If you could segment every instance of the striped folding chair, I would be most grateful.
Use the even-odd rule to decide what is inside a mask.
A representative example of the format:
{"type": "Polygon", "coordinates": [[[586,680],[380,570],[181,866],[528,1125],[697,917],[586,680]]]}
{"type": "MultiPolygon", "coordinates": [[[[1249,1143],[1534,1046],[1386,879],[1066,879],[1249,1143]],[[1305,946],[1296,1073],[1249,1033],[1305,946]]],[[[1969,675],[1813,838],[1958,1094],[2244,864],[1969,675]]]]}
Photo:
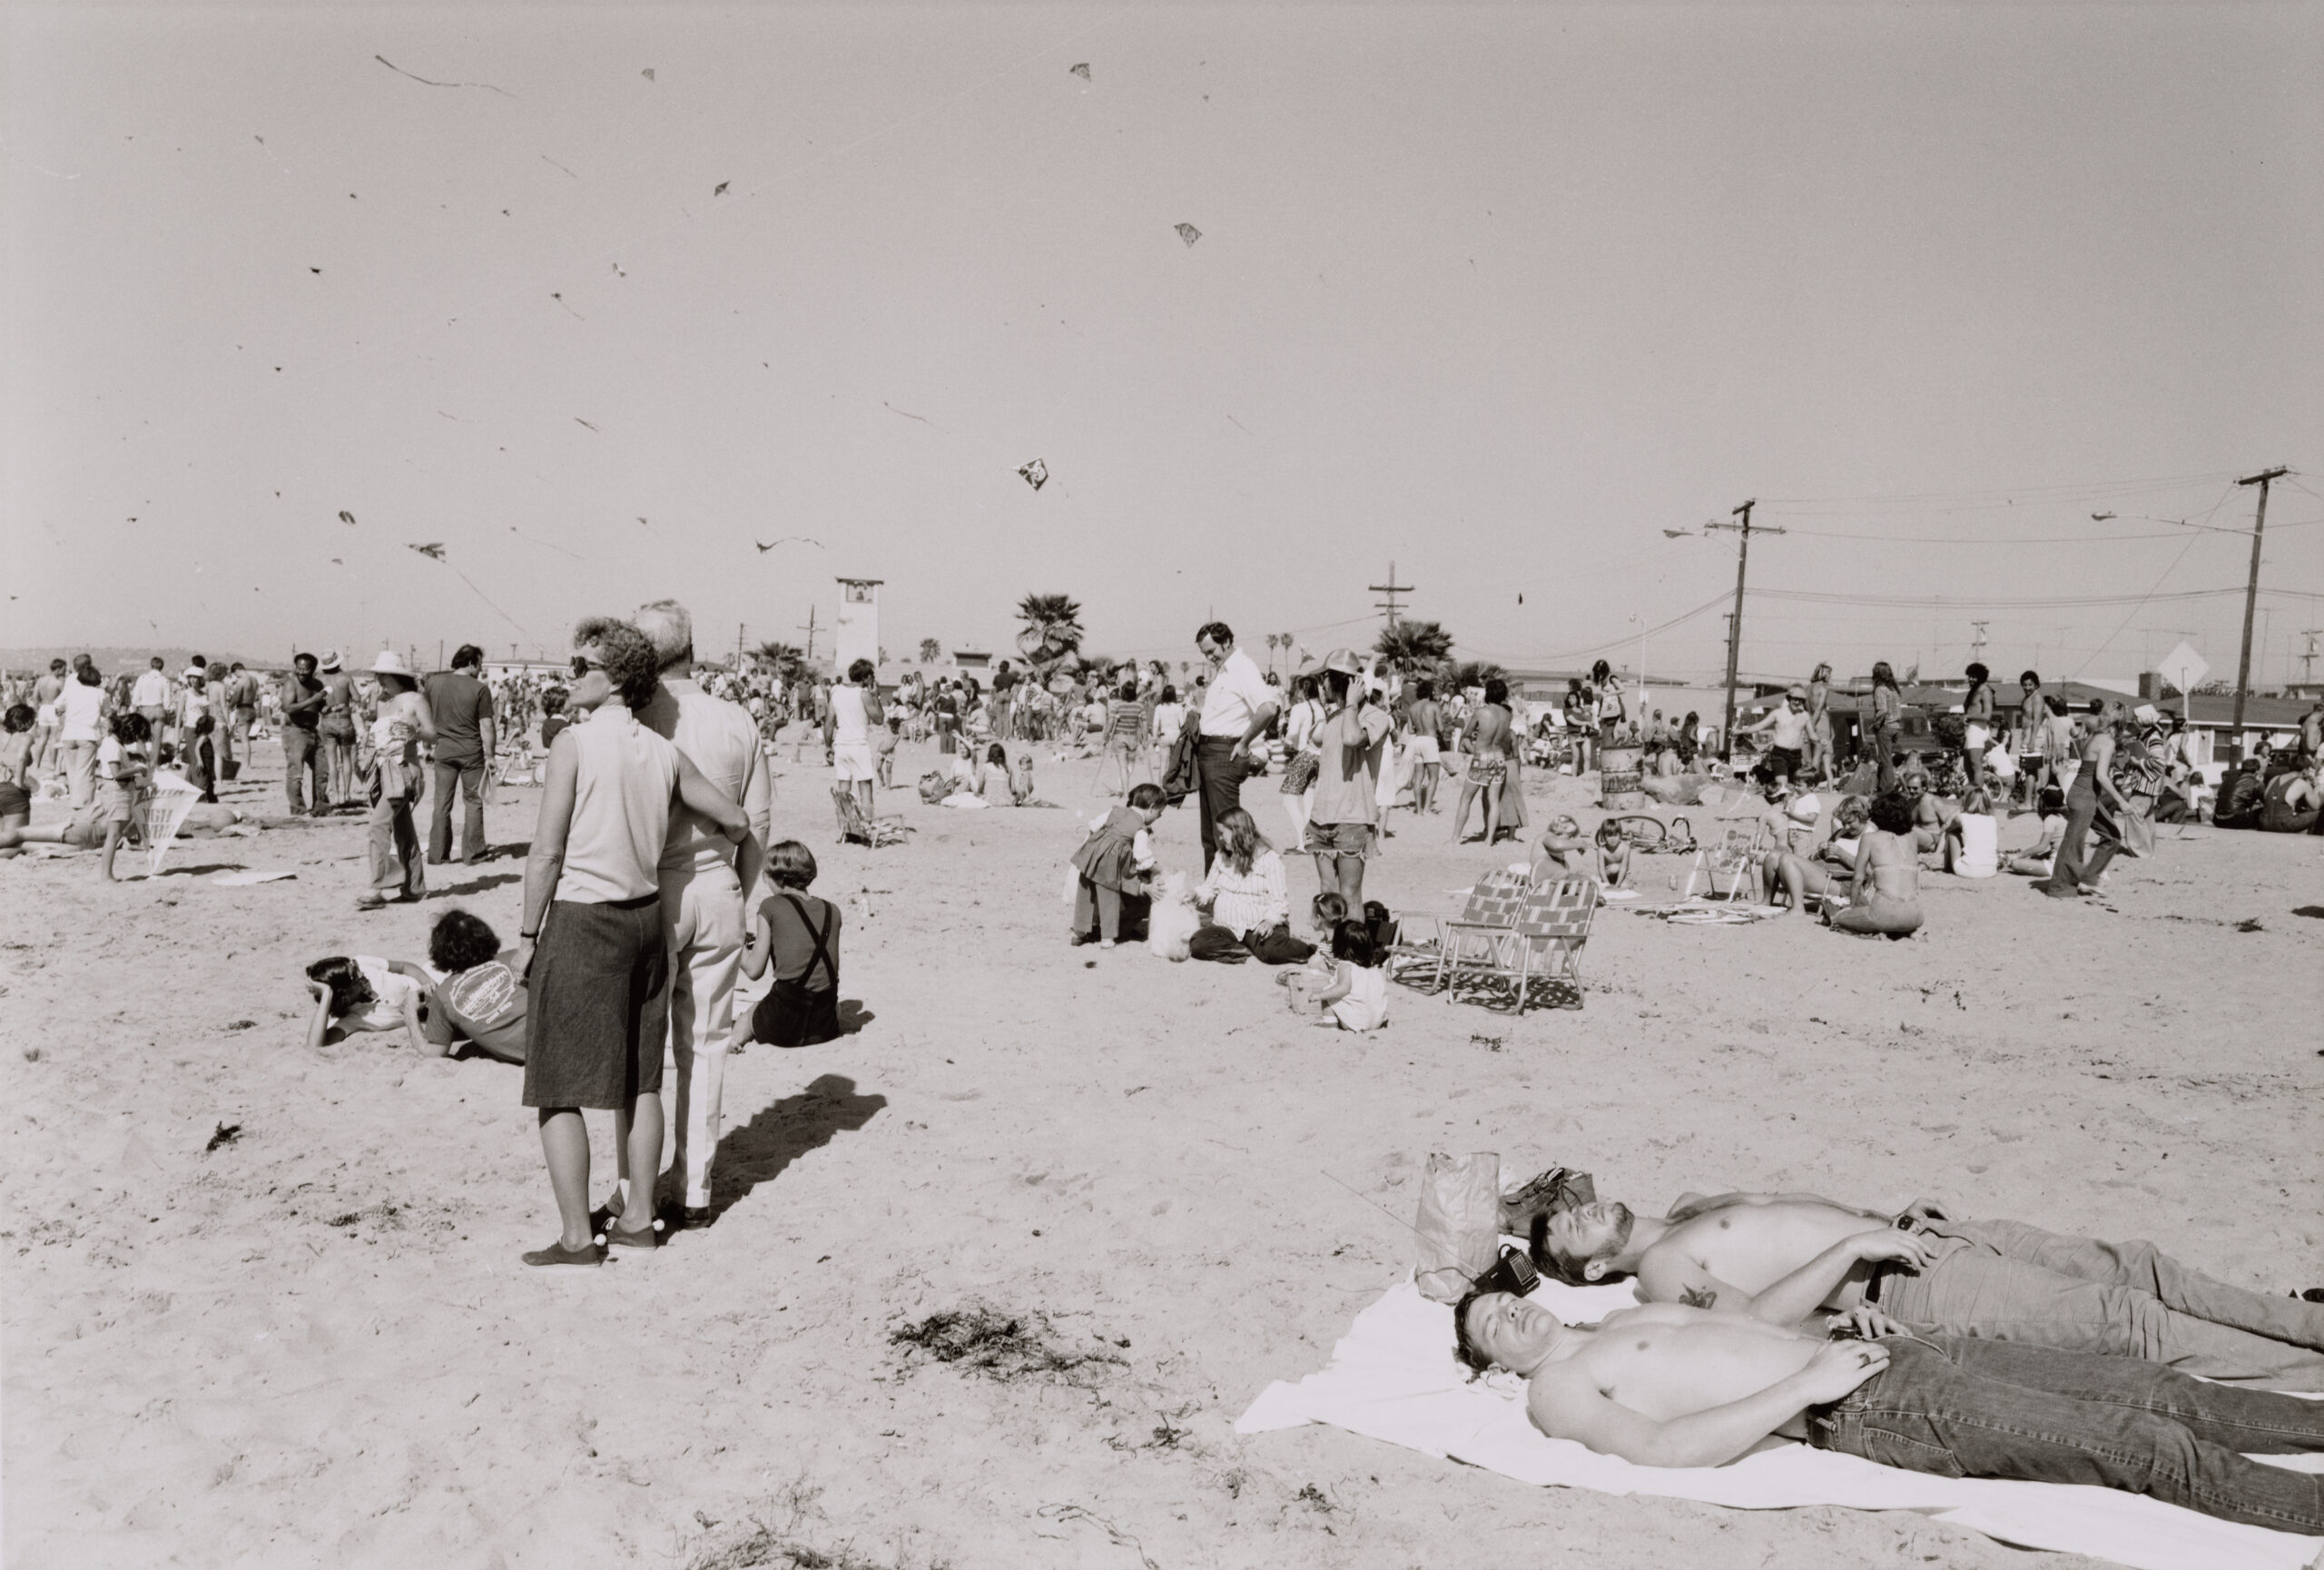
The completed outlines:
{"type": "Polygon", "coordinates": [[[1460,918],[1439,922],[1439,963],[1434,987],[1450,997],[1464,970],[1495,970],[1504,962],[1521,911],[1534,888],[1528,874],[1503,871],[1479,880],[1460,918]]]}
{"type": "Polygon", "coordinates": [[[1492,933],[1511,928],[1530,881],[1528,875],[1502,869],[1485,875],[1472,887],[1460,914],[1456,917],[1398,914],[1400,933],[1414,930],[1424,921],[1432,925],[1428,938],[1398,942],[1390,948],[1383,963],[1389,979],[1411,984],[1411,976],[1424,970],[1429,977],[1427,991],[1440,990],[1446,985],[1449,966],[1460,953],[1492,942],[1492,933]]]}
{"type": "Polygon", "coordinates": [[[1578,956],[1587,942],[1600,896],[1600,885],[1594,879],[1581,878],[1535,885],[1527,894],[1506,937],[1463,969],[1471,970],[1478,982],[1492,984],[1506,983],[1513,993],[1515,1012],[1521,1019],[1532,987],[1540,984],[1554,995],[1551,1006],[1579,1008],[1583,1004],[1578,956]]]}

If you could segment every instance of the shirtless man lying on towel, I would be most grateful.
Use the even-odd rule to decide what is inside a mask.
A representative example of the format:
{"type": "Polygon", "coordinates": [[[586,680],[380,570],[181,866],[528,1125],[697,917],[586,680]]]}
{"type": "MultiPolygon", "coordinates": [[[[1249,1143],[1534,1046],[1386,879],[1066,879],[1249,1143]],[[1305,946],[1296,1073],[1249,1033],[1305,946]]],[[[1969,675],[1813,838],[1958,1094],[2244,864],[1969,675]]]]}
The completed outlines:
{"type": "Polygon", "coordinates": [[[2152,1364],[2004,1341],[1912,1334],[1878,1309],[1859,1308],[1824,1326],[1797,1327],[1734,1311],[1662,1303],[1613,1312],[1598,1327],[1568,1326],[1531,1298],[1473,1291],[1454,1307],[1456,1355],[1475,1368],[1503,1368],[1528,1379],[1528,1415],[1541,1432],[1644,1466],[1694,1467],[1723,1466],[1777,1436],[1921,1473],[2113,1486],[2229,1520],[2294,1533],[2324,1534],[2324,1477],[2249,1460],[2246,1455],[2324,1451],[2324,1402],[2203,1382],[2152,1364]],[[1867,1338],[1828,1340],[1827,1329],[1867,1338]]]}
{"type": "Polygon", "coordinates": [[[1687,1198],[1666,1218],[1638,1217],[1624,1204],[1602,1201],[1559,1211],[1548,1220],[1541,1267],[1578,1284],[1631,1274],[1640,1300],[1738,1310],[1771,1322],[1793,1322],[1817,1310],[1874,1306],[1902,1322],[1952,1337],[2026,1343],[2078,1352],[2137,1358],[2215,1380],[2288,1390],[2324,1391],[2324,1304],[2250,1292],[2202,1276],[2142,1241],[2118,1244],[2056,1235],[2017,1221],[1953,1219],[1924,1201],[1896,1218],[1807,1194],[1733,1194],[1687,1198]]]}

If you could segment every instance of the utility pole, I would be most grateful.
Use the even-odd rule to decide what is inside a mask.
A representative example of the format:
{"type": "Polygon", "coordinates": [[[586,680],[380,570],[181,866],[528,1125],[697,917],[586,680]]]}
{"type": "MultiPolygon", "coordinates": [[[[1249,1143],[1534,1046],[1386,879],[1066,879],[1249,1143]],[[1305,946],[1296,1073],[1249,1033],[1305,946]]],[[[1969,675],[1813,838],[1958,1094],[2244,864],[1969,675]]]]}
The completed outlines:
{"type": "Polygon", "coordinates": [[[742,676],[743,667],[744,644],[747,624],[738,623],[737,642],[734,666],[734,671],[738,679],[742,676]]]}
{"type": "Polygon", "coordinates": [[[2307,649],[2299,657],[2303,666],[2303,685],[2314,682],[2314,666],[2319,657],[2317,640],[2319,635],[2324,635],[2324,628],[2301,629],[2300,635],[2308,639],[2307,649]]]}
{"type": "Polygon", "coordinates": [[[1986,630],[1989,625],[1989,620],[1973,620],[1972,625],[1974,629],[1972,646],[1972,661],[1982,662],[1983,652],[1987,641],[1986,630]]]}
{"type": "Polygon", "coordinates": [[[1413,592],[1413,586],[1400,585],[1396,582],[1395,565],[1392,559],[1387,582],[1384,584],[1368,586],[1373,592],[1384,594],[1385,597],[1384,601],[1375,603],[1375,607],[1385,612],[1387,627],[1393,630],[1397,624],[1400,607],[1397,602],[1397,596],[1413,592]]]}
{"type": "Polygon", "coordinates": [[[815,607],[811,604],[809,621],[801,629],[806,633],[806,642],[803,664],[812,665],[816,618],[815,607]]]}
{"type": "Polygon", "coordinates": [[[2260,486],[2247,588],[2246,607],[2242,629],[2238,678],[2231,728],[2240,756],[2250,669],[2251,649],[2265,517],[2270,483],[2290,472],[2281,466],[2237,480],[2238,486],[2260,486]]]}
{"type": "MultiPolygon", "coordinates": [[[[1729,632],[1726,675],[1725,711],[1721,736],[1721,756],[1731,761],[1736,705],[1735,696],[1745,592],[1748,541],[1754,532],[1750,516],[1757,501],[1752,498],[1732,509],[1731,515],[1739,521],[1730,523],[1713,521],[1705,524],[1706,529],[1730,529],[1738,533],[1738,562],[1734,609],[1729,617],[1729,632]]],[[[1778,527],[1760,526],[1759,532],[1777,534],[1787,532],[1778,527]]]]}

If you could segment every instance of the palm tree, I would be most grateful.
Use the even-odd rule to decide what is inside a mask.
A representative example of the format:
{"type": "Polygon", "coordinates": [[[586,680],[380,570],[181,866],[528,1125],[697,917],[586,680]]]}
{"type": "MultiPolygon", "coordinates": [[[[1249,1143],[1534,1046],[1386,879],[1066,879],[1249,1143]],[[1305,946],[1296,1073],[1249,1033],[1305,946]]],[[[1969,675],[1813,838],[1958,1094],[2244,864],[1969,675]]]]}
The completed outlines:
{"type": "Polygon", "coordinates": [[[1069,596],[1062,594],[1029,594],[1020,600],[1016,610],[1024,626],[1016,641],[1020,652],[1037,666],[1050,664],[1078,650],[1085,634],[1079,619],[1080,607],[1069,596]]]}
{"type": "Polygon", "coordinates": [[[1444,685],[1448,690],[1458,691],[1483,686],[1488,680],[1507,678],[1505,669],[1494,662],[1464,661],[1455,662],[1447,661],[1443,669],[1444,685]]]}
{"type": "Polygon", "coordinates": [[[1451,655],[1454,638],[1435,620],[1401,620],[1382,629],[1375,641],[1374,651],[1385,657],[1393,668],[1409,677],[1433,669],[1451,655]]]}
{"type": "Polygon", "coordinates": [[[803,670],[804,653],[795,646],[781,642],[766,642],[759,645],[753,652],[756,660],[773,667],[774,674],[785,682],[793,679],[803,670]]]}
{"type": "Polygon", "coordinates": [[[922,663],[929,664],[938,663],[942,657],[942,649],[939,641],[932,637],[924,637],[919,643],[919,657],[922,663]]]}

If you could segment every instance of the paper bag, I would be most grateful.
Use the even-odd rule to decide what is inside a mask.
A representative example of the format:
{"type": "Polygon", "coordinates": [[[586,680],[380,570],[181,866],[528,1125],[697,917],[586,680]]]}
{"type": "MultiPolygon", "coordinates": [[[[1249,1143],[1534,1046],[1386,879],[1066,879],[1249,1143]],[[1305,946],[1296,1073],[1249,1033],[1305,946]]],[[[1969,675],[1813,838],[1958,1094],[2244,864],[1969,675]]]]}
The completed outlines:
{"type": "Polygon", "coordinates": [[[1490,1268],[1496,1259],[1499,1240],[1499,1159],[1496,1152],[1479,1152],[1458,1158],[1432,1152],[1426,1165],[1415,1226],[1418,1234],[1417,1284],[1422,1294],[1432,1300],[1451,1303],[1465,1293],[1474,1278],[1490,1268]]]}

